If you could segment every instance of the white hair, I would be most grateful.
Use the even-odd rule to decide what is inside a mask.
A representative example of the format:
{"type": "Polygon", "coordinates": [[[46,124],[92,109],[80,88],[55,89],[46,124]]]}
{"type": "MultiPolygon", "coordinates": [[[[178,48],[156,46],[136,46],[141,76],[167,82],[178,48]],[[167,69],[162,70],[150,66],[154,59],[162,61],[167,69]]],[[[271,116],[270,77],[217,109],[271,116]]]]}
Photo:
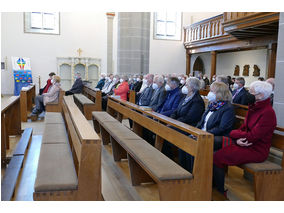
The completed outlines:
{"type": "Polygon", "coordinates": [[[264,100],[265,100],[270,97],[270,96],[272,92],[272,85],[266,82],[262,81],[255,81],[250,84],[250,88],[253,88],[255,91],[255,93],[260,93],[264,95],[263,101],[264,100]]]}
{"type": "Polygon", "coordinates": [[[190,77],[186,80],[186,84],[194,91],[192,92],[195,92],[199,90],[201,85],[199,84],[201,84],[198,78],[194,77],[190,77]]]}

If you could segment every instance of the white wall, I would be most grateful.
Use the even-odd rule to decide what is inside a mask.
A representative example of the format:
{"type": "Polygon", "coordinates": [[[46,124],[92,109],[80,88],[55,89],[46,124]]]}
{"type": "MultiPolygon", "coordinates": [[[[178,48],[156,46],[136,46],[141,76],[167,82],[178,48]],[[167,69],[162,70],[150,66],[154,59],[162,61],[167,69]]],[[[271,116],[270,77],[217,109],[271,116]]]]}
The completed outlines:
{"type": "MultiPolygon", "coordinates": [[[[186,73],[186,56],[185,49],[183,44],[184,38],[184,34],[182,29],[182,38],[180,41],[164,40],[153,40],[153,13],[151,13],[150,46],[150,56],[149,73],[158,74],[167,74],[171,73],[184,74],[186,73]]],[[[182,26],[187,26],[191,24],[220,14],[220,12],[199,13],[195,12],[184,12],[182,20],[182,26]]]]}
{"type": "Polygon", "coordinates": [[[50,72],[57,72],[56,57],[60,57],[77,56],[76,49],[81,48],[83,51],[81,56],[101,58],[101,71],[106,73],[107,46],[107,20],[106,13],[100,12],[87,12],[79,13],[75,12],[69,13],[60,13],[60,35],[48,35],[24,33],[23,18],[23,13],[19,12],[11,12],[7,13],[1,13],[1,57],[2,61],[7,55],[8,61],[8,71],[1,71],[1,84],[2,94],[13,94],[14,88],[14,84],[11,63],[11,56],[28,57],[31,59],[32,74],[34,83],[38,84],[37,76],[41,75],[41,85],[44,86],[50,72]]]}
{"type": "Polygon", "coordinates": [[[246,82],[246,86],[250,86],[248,85],[259,78],[257,77],[252,76],[254,70],[253,67],[255,64],[259,67],[260,71],[260,77],[262,77],[266,78],[267,74],[267,49],[261,49],[259,50],[251,50],[245,51],[231,52],[219,54],[217,54],[216,70],[216,74],[218,75],[220,74],[229,75],[233,77],[235,66],[239,64],[240,70],[240,75],[241,77],[243,72],[243,68],[246,64],[250,65],[249,74],[249,76],[243,76],[244,77],[246,82]]]}
{"type": "MultiPolygon", "coordinates": [[[[227,76],[229,75],[233,77],[239,77],[237,76],[233,76],[235,67],[238,64],[240,68],[240,77],[244,77],[246,82],[246,86],[249,86],[250,83],[258,79],[258,77],[252,76],[254,70],[253,67],[256,63],[260,70],[260,77],[266,78],[267,74],[267,49],[260,49],[258,50],[253,50],[233,52],[223,53],[217,53],[216,64],[216,75],[223,75],[227,76]],[[243,68],[245,64],[250,64],[249,76],[242,76],[243,68]]],[[[205,53],[197,54],[192,54],[191,59],[191,73],[192,73],[194,62],[199,55],[204,64],[205,72],[210,78],[211,68],[211,55],[209,51],[205,53]]]]}

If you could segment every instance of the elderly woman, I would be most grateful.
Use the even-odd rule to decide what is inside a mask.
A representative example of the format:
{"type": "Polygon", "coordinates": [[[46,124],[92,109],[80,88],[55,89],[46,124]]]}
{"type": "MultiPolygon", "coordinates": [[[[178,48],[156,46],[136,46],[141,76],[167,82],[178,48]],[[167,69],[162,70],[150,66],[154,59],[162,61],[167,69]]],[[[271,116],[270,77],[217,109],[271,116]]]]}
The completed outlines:
{"type": "Polygon", "coordinates": [[[129,89],[128,81],[128,77],[126,75],[124,76],[120,79],[120,83],[117,89],[114,89],[114,94],[118,96],[120,96],[121,99],[127,101],[127,96],[129,89]]]}
{"type": "Polygon", "coordinates": [[[61,80],[59,76],[54,75],[52,80],[51,81],[52,85],[49,89],[47,93],[44,93],[41,95],[36,96],[35,101],[36,106],[35,106],[30,115],[31,116],[35,116],[39,114],[43,111],[44,111],[46,104],[58,100],[60,89],[60,80],[61,80]]]}
{"type": "Polygon", "coordinates": [[[226,191],[224,190],[225,172],[224,170],[226,166],[231,165],[230,166],[248,163],[256,163],[265,161],[267,159],[270,149],[272,136],[277,123],[275,113],[270,103],[270,96],[272,92],[272,86],[266,82],[256,81],[251,84],[249,91],[251,95],[255,99],[255,103],[249,104],[249,108],[243,125],[239,129],[231,131],[227,139],[223,145],[222,149],[214,153],[213,162],[214,162],[213,173],[213,182],[219,192],[220,192],[226,196],[226,191]]]}

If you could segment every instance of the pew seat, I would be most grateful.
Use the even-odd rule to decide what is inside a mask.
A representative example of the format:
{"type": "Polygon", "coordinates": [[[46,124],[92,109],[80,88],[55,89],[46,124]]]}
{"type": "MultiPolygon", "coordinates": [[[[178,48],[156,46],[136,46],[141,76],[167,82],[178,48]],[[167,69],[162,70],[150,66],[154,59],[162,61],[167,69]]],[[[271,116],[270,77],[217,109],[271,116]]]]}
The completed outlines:
{"type": "Polygon", "coordinates": [[[62,108],[60,107],[62,107],[62,103],[63,97],[65,93],[65,91],[61,89],[60,90],[58,99],[52,102],[47,103],[45,107],[47,113],[48,112],[61,112],[62,108]]]}
{"type": "Polygon", "coordinates": [[[101,138],[102,141],[106,140],[106,141],[110,140],[112,146],[114,161],[119,161],[124,158],[127,158],[130,170],[132,186],[140,185],[141,183],[154,182],[158,184],[160,199],[163,200],[184,200],[182,190],[186,190],[187,186],[181,183],[188,183],[193,178],[192,174],[187,171],[163,154],[158,150],[115,119],[105,112],[93,112],[93,119],[97,122],[93,124],[95,125],[99,124],[100,128],[101,138]]]}
{"type": "Polygon", "coordinates": [[[73,97],[74,97],[74,101],[78,107],[85,116],[87,120],[91,120],[92,118],[92,111],[95,111],[96,109],[95,103],[88,98],[82,94],[74,94],[73,97]]]}
{"type": "Polygon", "coordinates": [[[18,179],[24,160],[26,153],[27,153],[27,149],[30,143],[32,136],[32,128],[26,128],[23,133],[21,138],[16,147],[13,153],[13,155],[5,171],[5,174],[1,182],[1,200],[4,201],[9,201],[12,199],[18,179]]]}
{"type": "Polygon", "coordinates": [[[72,154],[68,145],[64,143],[56,144],[48,144],[43,142],[41,148],[39,161],[38,165],[37,176],[34,188],[35,192],[54,191],[70,190],[74,190],[78,187],[78,182],[76,173],[72,158],[72,154]]]}
{"type": "Polygon", "coordinates": [[[281,171],[282,169],[283,168],[279,165],[270,161],[267,160],[261,163],[249,163],[241,165],[242,168],[247,170],[251,170],[253,172],[257,172],[270,170],[271,171],[277,171],[277,170],[281,171]]]}
{"type": "Polygon", "coordinates": [[[62,101],[62,112],[46,112],[45,124],[41,147],[33,196],[34,200],[38,200],[42,201],[49,200],[63,201],[70,200],[103,200],[101,192],[101,153],[100,140],[84,116],[74,102],[72,96],[65,96],[62,101]]]}

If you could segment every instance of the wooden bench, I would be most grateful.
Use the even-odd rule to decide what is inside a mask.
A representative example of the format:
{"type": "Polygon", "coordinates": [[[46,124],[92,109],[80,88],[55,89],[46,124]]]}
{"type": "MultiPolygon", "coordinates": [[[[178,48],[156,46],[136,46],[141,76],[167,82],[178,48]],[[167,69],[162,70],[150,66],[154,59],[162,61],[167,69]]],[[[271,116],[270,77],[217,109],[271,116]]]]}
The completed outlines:
{"type": "Polygon", "coordinates": [[[210,89],[200,89],[199,91],[200,95],[205,96],[207,96],[210,91],[210,89]]]}
{"type": "Polygon", "coordinates": [[[84,85],[82,94],[86,96],[88,98],[95,103],[95,111],[102,111],[102,94],[100,90],[96,90],[92,88],[85,85],[84,85]]]}
{"type": "Polygon", "coordinates": [[[82,94],[75,94],[73,95],[74,101],[75,103],[84,115],[88,121],[92,119],[92,111],[96,111],[96,106],[93,101],[92,101],[82,94]]]}
{"type": "Polygon", "coordinates": [[[14,135],[20,135],[22,134],[21,125],[21,118],[20,101],[20,97],[18,96],[13,96],[8,99],[4,101],[2,99],[1,102],[1,164],[3,165],[7,163],[8,161],[6,154],[6,150],[10,148],[9,143],[9,136],[14,135]]]}
{"type": "Polygon", "coordinates": [[[16,148],[13,153],[13,156],[10,161],[7,168],[5,170],[5,174],[1,182],[1,200],[4,201],[9,201],[12,199],[18,179],[24,160],[26,153],[32,137],[32,128],[26,128],[22,135],[22,136],[16,147],[16,148]]]}
{"type": "Polygon", "coordinates": [[[21,121],[23,122],[27,122],[28,115],[29,115],[32,110],[35,103],[35,85],[33,85],[27,90],[21,90],[20,94],[20,98],[21,116],[21,121]]]}
{"type": "Polygon", "coordinates": [[[45,107],[46,112],[61,112],[62,110],[62,104],[63,96],[65,95],[65,91],[61,89],[60,90],[59,96],[58,100],[57,100],[53,102],[47,103],[45,107]]]}
{"type": "MultiPolygon", "coordinates": [[[[212,188],[213,145],[213,135],[201,130],[157,113],[143,110],[143,108],[131,103],[111,96],[108,101],[108,105],[107,112],[121,122],[123,116],[126,116],[133,120],[133,130],[138,136],[142,136],[143,127],[153,132],[156,136],[155,146],[157,150],[141,138],[138,138],[135,147],[130,147],[131,143],[125,142],[128,140],[132,141],[137,139],[127,138],[128,137],[137,137],[120,126],[118,130],[113,126],[114,122],[110,122],[104,121],[100,124],[103,129],[101,133],[102,138],[108,138],[103,135],[107,132],[111,135],[110,140],[123,143],[121,145],[128,153],[130,161],[129,164],[132,173],[141,173],[143,178],[139,181],[139,175],[132,174],[132,183],[135,185],[144,181],[144,178],[149,180],[149,176],[158,184],[160,197],[161,200],[211,200],[212,188]],[[173,166],[173,171],[165,165],[158,159],[163,159],[162,161],[168,162],[169,159],[165,160],[165,156],[160,152],[162,148],[164,139],[181,149],[195,157],[193,172],[192,174],[184,170],[178,165],[171,161],[169,165],[173,166]],[[189,137],[169,127],[169,125],[177,128],[193,135],[195,139],[189,137]],[[153,166],[148,160],[148,158],[155,159],[155,161],[152,160],[153,166]],[[143,153],[139,153],[140,148],[143,153]],[[110,134],[108,131],[115,132],[110,134]],[[163,165],[160,168],[160,163],[163,165]],[[107,124],[109,127],[104,126],[107,124]]],[[[94,116],[94,125],[97,130],[97,122],[94,116]]]]}
{"type": "MultiPolygon", "coordinates": [[[[273,201],[280,200],[284,201],[284,158],[282,154],[282,159],[281,166],[269,160],[267,160],[261,163],[250,163],[239,166],[249,173],[253,174],[254,178],[254,184],[255,200],[269,200],[273,201]]],[[[281,132],[282,136],[276,132],[273,134],[272,143],[271,147],[278,149],[284,152],[284,128],[276,127],[276,131],[281,132]]]]}
{"type": "Polygon", "coordinates": [[[136,102],[136,92],[134,90],[130,90],[129,93],[129,102],[135,104],[136,102]]]}
{"type": "Polygon", "coordinates": [[[101,148],[100,139],[84,116],[73,101],[73,97],[69,96],[64,96],[62,103],[62,113],[50,112],[46,112],[44,135],[43,133],[42,144],[33,196],[34,200],[103,200],[101,192],[101,148]]]}

